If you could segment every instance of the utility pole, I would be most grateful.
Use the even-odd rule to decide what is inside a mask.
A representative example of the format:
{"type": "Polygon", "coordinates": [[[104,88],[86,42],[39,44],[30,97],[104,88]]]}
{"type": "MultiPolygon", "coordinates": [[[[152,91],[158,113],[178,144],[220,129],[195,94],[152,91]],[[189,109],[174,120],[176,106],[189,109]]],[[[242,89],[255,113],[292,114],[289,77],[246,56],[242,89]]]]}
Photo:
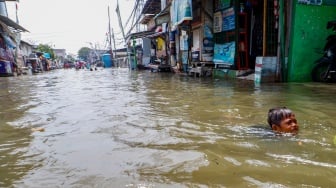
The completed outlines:
{"type": "Polygon", "coordinates": [[[119,25],[120,28],[123,36],[123,38],[126,44],[126,36],[125,35],[123,26],[120,14],[119,3],[119,1],[117,0],[117,5],[116,12],[118,17],[119,25]]]}
{"type": "Polygon", "coordinates": [[[110,17],[110,9],[108,5],[108,14],[109,28],[109,41],[110,49],[111,61],[111,65],[113,65],[113,60],[112,62],[113,57],[112,44],[111,28],[110,17]]]}
{"type": "Polygon", "coordinates": [[[115,52],[116,50],[116,43],[115,42],[114,31],[112,27],[112,38],[114,46],[113,44],[114,48],[115,52]]]}
{"type": "Polygon", "coordinates": [[[94,44],[91,42],[87,42],[89,43],[91,48],[91,52],[89,53],[91,54],[92,51],[95,57],[94,59],[93,58],[93,57],[94,56],[90,55],[91,56],[91,63],[95,62],[93,60],[98,60],[96,59],[98,58],[99,60],[100,56],[99,53],[97,51],[97,44],[92,45],[94,44]]]}

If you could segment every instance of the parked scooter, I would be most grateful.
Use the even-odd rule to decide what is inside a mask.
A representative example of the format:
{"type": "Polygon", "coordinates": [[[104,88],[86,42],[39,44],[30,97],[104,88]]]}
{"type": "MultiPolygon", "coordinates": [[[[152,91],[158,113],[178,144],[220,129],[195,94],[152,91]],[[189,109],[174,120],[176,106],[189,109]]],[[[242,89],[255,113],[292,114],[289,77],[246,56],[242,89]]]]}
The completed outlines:
{"type": "MultiPolygon", "coordinates": [[[[313,81],[322,82],[336,82],[336,34],[332,34],[327,37],[327,41],[324,48],[324,53],[323,57],[314,62],[316,64],[312,70],[312,79],[313,81]]],[[[332,31],[336,32],[336,20],[332,21],[327,22],[327,29],[332,29],[332,31]]]]}

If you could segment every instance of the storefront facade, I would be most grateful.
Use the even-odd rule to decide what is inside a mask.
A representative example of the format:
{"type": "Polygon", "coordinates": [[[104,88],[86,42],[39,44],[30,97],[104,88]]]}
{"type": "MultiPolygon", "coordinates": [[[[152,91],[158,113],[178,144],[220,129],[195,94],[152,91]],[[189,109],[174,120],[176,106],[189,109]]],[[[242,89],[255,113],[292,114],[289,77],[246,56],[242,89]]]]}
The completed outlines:
{"type": "Polygon", "coordinates": [[[170,64],[185,72],[189,72],[194,67],[208,65],[213,68],[215,76],[221,76],[228,74],[233,78],[244,72],[255,72],[255,82],[262,82],[311,81],[311,70],[314,63],[314,59],[318,59],[320,54],[315,53],[316,48],[323,48],[325,39],[331,32],[325,29],[327,21],[336,18],[336,9],[333,1],[299,0],[215,0],[211,1],[203,0],[172,0],[164,2],[169,6],[161,9],[169,10],[170,18],[167,28],[167,33],[165,43],[167,54],[170,64]]]}

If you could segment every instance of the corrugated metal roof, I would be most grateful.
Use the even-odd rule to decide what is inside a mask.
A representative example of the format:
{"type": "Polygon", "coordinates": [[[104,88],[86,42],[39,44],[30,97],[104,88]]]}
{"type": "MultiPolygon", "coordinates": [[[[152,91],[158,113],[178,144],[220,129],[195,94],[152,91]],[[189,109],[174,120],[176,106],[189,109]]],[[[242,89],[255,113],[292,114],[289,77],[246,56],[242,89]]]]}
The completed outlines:
{"type": "Polygon", "coordinates": [[[161,0],[147,0],[142,11],[142,14],[156,14],[160,12],[161,10],[161,0]]]}
{"type": "Polygon", "coordinates": [[[0,21],[7,25],[8,26],[13,28],[14,29],[21,31],[28,32],[28,30],[27,30],[12,20],[5,16],[0,15],[0,21]]]}
{"type": "Polygon", "coordinates": [[[127,36],[127,39],[131,39],[134,38],[132,39],[142,38],[155,33],[155,31],[141,31],[143,32],[132,33],[127,36]]]}

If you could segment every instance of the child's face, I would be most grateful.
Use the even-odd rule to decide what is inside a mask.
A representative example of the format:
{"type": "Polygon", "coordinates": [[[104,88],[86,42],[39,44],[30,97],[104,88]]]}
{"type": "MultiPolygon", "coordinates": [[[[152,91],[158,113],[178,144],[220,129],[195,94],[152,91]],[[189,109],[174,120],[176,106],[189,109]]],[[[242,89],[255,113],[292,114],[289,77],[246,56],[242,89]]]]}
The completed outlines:
{"type": "Polygon", "coordinates": [[[299,129],[299,127],[296,120],[295,115],[292,115],[292,116],[285,118],[281,120],[280,125],[272,125],[272,129],[277,132],[286,133],[290,133],[297,134],[299,129]]]}

